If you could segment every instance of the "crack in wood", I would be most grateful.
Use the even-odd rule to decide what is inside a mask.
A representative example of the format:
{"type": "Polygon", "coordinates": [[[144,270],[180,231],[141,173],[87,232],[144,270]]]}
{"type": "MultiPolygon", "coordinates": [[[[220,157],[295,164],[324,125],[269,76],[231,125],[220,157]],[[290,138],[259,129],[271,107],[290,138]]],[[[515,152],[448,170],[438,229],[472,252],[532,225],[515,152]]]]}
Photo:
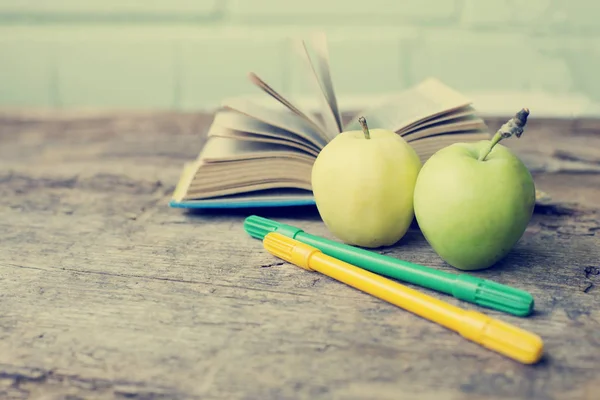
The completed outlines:
{"type": "Polygon", "coordinates": [[[275,262],[273,263],[260,265],[259,267],[262,268],[268,268],[276,266],[280,266],[286,264],[283,262],[275,262]]]}
{"type": "Polygon", "coordinates": [[[121,192],[130,193],[135,195],[146,194],[154,194],[157,189],[164,186],[160,180],[152,181],[142,181],[131,178],[125,175],[120,175],[105,173],[97,173],[89,177],[84,177],[80,175],[76,175],[68,177],[35,177],[11,171],[0,176],[0,184],[8,184],[3,188],[22,194],[34,191],[48,189],[79,189],[103,192],[121,192]]]}
{"type": "MultiPolygon", "coordinates": [[[[0,263],[0,268],[2,265],[16,268],[33,269],[33,270],[59,272],[62,271],[93,275],[109,276],[117,278],[127,279],[131,278],[175,283],[182,284],[192,284],[212,287],[209,291],[212,295],[216,291],[215,287],[219,287],[238,290],[241,289],[245,290],[297,297],[305,297],[310,298],[314,296],[310,293],[304,293],[291,290],[276,290],[260,286],[255,287],[240,285],[179,279],[174,278],[151,276],[147,276],[136,274],[122,274],[100,271],[89,271],[65,267],[60,267],[60,271],[54,268],[45,268],[33,266],[27,266],[11,263],[0,263]]],[[[327,296],[331,298],[347,299],[356,297],[353,295],[342,295],[328,292],[327,296]]],[[[375,304],[378,302],[376,299],[364,300],[363,304],[371,303],[375,304]]],[[[311,281],[311,286],[314,286],[320,278],[311,281]]]]}
{"type": "MultiPolygon", "coordinates": [[[[81,395],[89,395],[110,394],[118,398],[137,399],[179,399],[185,396],[175,388],[156,386],[143,382],[87,377],[56,372],[39,368],[14,366],[9,364],[0,364],[0,380],[6,380],[9,388],[16,390],[28,396],[36,390],[36,386],[41,385],[46,387],[45,392],[49,391],[47,386],[59,386],[67,384],[73,388],[77,388],[81,395]]],[[[187,394],[184,398],[190,398],[187,394]]]]}
{"type": "Polygon", "coordinates": [[[581,162],[593,165],[600,165],[600,158],[596,155],[584,155],[570,151],[562,149],[556,149],[553,154],[556,158],[564,160],[581,162]]]}
{"type": "Polygon", "coordinates": [[[0,176],[0,184],[11,184],[11,190],[15,190],[18,193],[24,193],[29,190],[36,190],[48,188],[63,188],[70,189],[74,188],[78,181],[78,176],[76,175],[65,178],[57,178],[43,177],[35,178],[22,174],[18,174],[11,170],[10,172],[0,176]]]}
{"type": "Polygon", "coordinates": [[[589,293],[590,290],[595,287],[595,283],[591,281],[592,276],[593,277],[600,275],[600,270],[598,267],[592,266],[588,266],[584,268],[585,279],[591,280],[587,282],[586,281],[585,287],[581,290],[585,293],[589,293]]]}
{"type": "MultiPolygon", "coordinates": [[[[89,271],[72,268],[61,267],[60,270],[77,273],[88,274],[92,274],[117,277],[118,278],[131,278],[152,280],[188,284],[214,286],[235,289],[239,289],[289,295],[294,296],[300,296],[311,297],[310,294],[301,293],[290,291],[282,291],[263,288],[265,287],[253,287],[238,285],[232,285],[228,284],[207,282],[170,278],[166,277],[148,276],[133,274],[121,274],[99,271],[89,271]]],[[[44,271],[52,271],[52,268],[44,268],[29,266],[24,266],[16,264],[6,263],[5,265],[17,268],[22,268],[39,270],[44,271]]],[[[330,294],[329,297],[347,298],[347,296],[342,296],[330,294]]]]}
{"type": "Polygon", "coordinates": [[[561,236],[595,236],[596,232],[600,231],[600,220],[595,211],[581,209],[566,211],[555,208],[546,213],[543,220],[536,221],[538,225],[545,230],[551,231],[561,236]]]}
{"type": "Polygon", "coordinates": [[[536,204],[535,209],[534,207],[534,212],[546,215],[565,216],[577,214],[579,208],[575,205],[556,203],[558,204],[536,204]]]}
{"type": "Polygon", "coordinates": [[[597,267],[593,266],[589,266],[584,269],[585,276],[586,278],[590,278],[590,276],[599,275],[600,275],[600,269],[597,267]]]}

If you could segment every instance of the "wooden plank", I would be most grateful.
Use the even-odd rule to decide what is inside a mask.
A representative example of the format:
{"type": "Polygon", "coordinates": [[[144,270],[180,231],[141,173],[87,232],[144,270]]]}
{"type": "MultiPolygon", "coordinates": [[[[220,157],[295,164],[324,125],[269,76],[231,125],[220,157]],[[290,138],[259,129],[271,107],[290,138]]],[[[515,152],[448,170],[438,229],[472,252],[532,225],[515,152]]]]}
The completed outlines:
{"type": "MultiPolygon", "coordinates": [[[[581,204],[552,204],[538,209],[525,235],[506,260],[493,269],[472,274],[529,290],[536,299],[536,313],[529,318],[518,318],[488,310],[483,312],[540,334],[546,342],[546,356],[538,366],[524,366],[470,343],[452,332],[332,280],[281,262],[263,251],[259,241],[249,238],[241,228],[246,212],[202,212],[190,214],[166,207],[183,162],[197,156],[211,116],[178,114],[36,114],[0,113],[0,335],[0,398],[39,398],[43,396],[93,398],[357,399],[362,398],[476,399],[480,398],[593,399],[592,385],[600,378],[599,295],[600,223],[596,175],[537,174],[537,178],[554,197],[573,199],[563,190],[582,191],[581,204]]],[[[521,152],[552,154],[554,147],[574,151],[584,144],[595,143],[598,135],[576,135],[559,124],[539,122],[513,145],[521,152]],[[550,143],[538,147],[541,137],[550,143]]],[[[398,245],[382,250],[393,256],[448,271],[457,272],[439,260],[415,226],[398,245]]],[[[330,237],[315,209],[297,209],[292,212],[270,211],[261,214],[300,226],[312,233],[330,237]]],[[[428,294],[469,309],[477,307],[425,289],[428,294]]]]}

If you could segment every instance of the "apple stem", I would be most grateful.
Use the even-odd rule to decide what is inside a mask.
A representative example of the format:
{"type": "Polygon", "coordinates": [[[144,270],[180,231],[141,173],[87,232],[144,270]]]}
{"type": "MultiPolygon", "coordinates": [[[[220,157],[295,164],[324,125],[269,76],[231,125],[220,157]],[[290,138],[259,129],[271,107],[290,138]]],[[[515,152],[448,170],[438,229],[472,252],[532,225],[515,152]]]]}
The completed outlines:
{"type": "Polygon", "coordinates": [[[366,139],[370,139],[370,133],[368,128],[367,123],[365,118],[361,116],[358,120],[363,130],[364,135],[366,139]]]}
{"type": "Polygon", "coordinates": [[[478,161],[485,161],[486,158],[492,150],[494,146],[502,140],[510,137],[515,135],[520,138],[524,130],[524,126],[526,125],[529,114],[529,108],[524,108],[516,113],[514,117],[513,117],[500,127],[492,139],[490,145],[486,151],[480,155],[478,161]]]}

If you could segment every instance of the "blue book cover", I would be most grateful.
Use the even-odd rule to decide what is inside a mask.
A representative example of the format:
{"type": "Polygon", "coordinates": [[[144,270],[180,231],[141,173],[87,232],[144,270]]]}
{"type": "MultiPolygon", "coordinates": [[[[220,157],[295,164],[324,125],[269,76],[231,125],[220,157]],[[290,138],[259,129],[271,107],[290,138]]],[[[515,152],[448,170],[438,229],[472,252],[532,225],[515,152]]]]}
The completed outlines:
{"type": "Polygon", "coordinates": [[[173,199],[169,202],[169,206],[174,208],[195,209],[230,209],[253,208],[289,207],[304,206],[314,206],[315,202],[314,199],[302,199],[265,200],[261,200],[257,199],[241,201],[221,200],[215,199],[208,201],[178,201],[173,199]]]}

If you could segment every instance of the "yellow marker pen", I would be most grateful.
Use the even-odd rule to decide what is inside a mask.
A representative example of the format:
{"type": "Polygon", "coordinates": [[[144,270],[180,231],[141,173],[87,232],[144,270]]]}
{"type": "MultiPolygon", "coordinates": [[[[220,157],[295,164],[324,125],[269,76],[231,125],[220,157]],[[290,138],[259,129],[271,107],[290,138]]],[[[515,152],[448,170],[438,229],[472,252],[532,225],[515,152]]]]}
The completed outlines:
{"type": "Polygon", "coordinates": [[[534,364],[541,358],[543,351],[543,342],[539,336],[476,311],[465,310],[368,271],[326,255],[316,248],[272,231],[264,237],[263,244],[265,249],[275,256],[310,271],[316,271],[372,295],[461,334],[464,337],[489,349],[526,364],[534,364]]]}

